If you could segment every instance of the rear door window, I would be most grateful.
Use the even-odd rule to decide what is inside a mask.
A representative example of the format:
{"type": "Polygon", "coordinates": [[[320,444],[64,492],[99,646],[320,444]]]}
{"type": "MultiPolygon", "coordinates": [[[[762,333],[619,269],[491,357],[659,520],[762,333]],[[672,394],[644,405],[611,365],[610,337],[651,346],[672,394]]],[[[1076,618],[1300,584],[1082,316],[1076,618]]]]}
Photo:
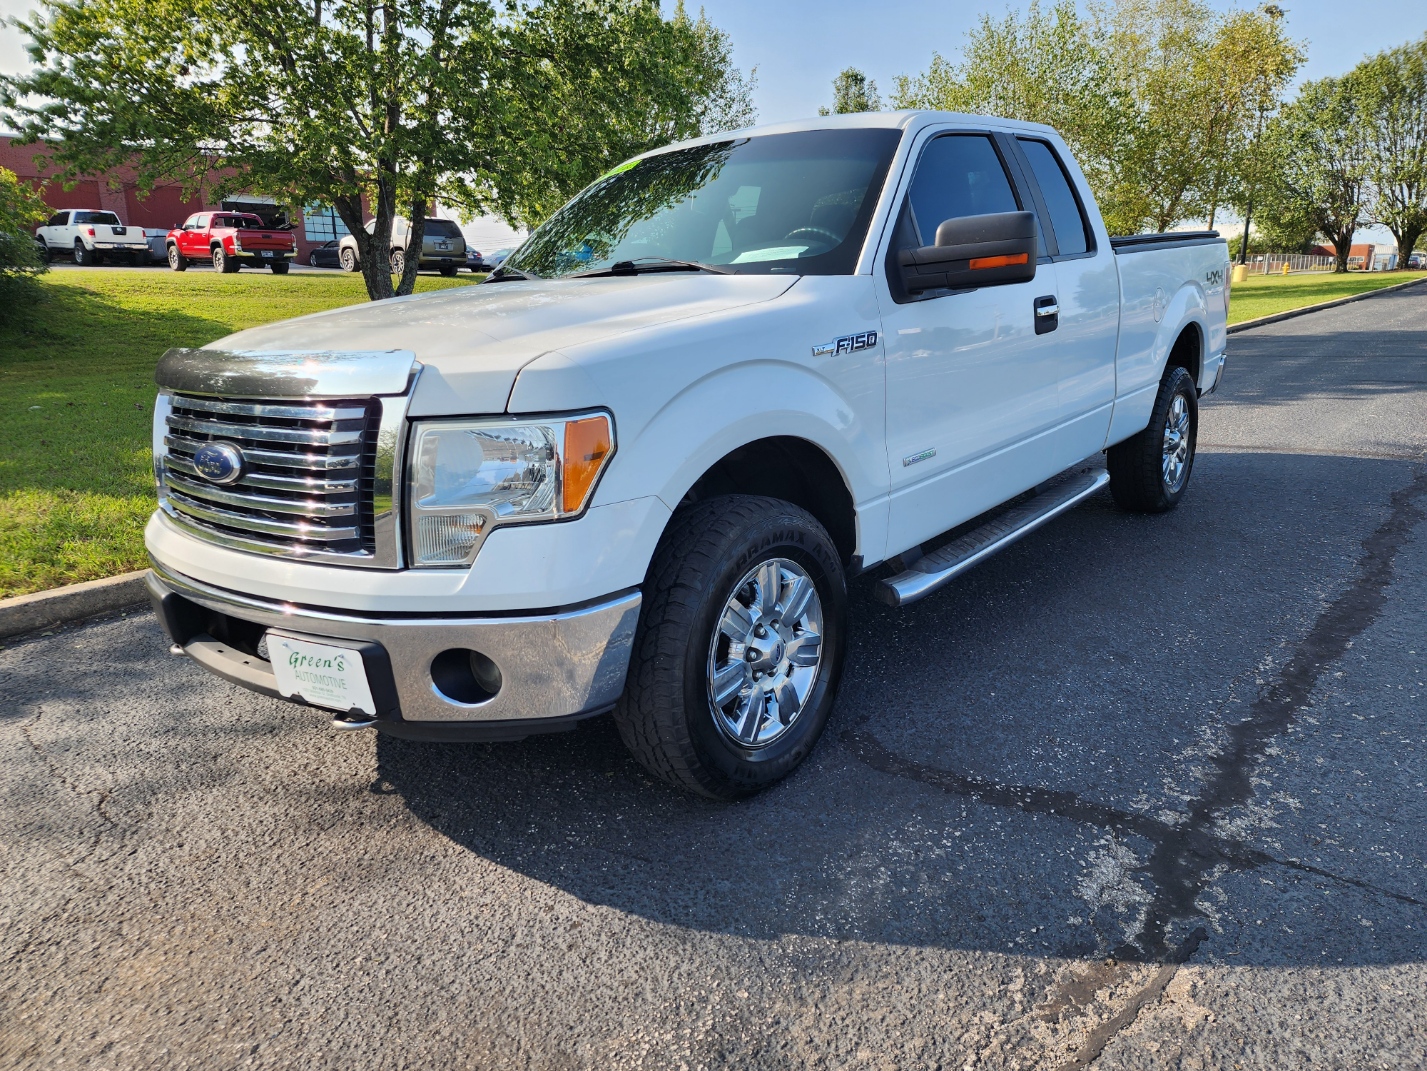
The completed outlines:
{"type": "Polygon", "coordinates": [[[1003,164],[990,138],[984,135],[953,135],[937,136],[923,151],[908,197],[920,246],[934,245],[937,226],[949,219],[985,214],[1020,211],[1020,207],[1003,164]]]}
{"type": "Polygon", "coordinates": [[[1044,141],[1020,138],[1020,144],[1029,162],[1047,208],[1061,255],[1065,256],[1086,253],[1091,247],[1088,226],[1064,168],[1053,148],[1044,141]]]}

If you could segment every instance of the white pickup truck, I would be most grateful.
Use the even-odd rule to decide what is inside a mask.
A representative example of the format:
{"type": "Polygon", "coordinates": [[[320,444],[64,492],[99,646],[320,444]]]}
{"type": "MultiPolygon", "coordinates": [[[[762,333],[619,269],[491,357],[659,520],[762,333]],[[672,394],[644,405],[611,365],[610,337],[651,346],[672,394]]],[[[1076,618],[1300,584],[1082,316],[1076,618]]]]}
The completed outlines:
{"type": "Polygon", "coordinates": [[[635,756],[667,782],[719,799],[747,795],[785,775],[811,751],[830,715],[844,661],[849,577],[876,569],[869,583],[890,604],[910,603],[1106,485],[1123,509],[1163,512],[1183,497],[1193,467],[1199,396],[1216,388],[1225,363],[1228,253],[1214,232],[1110,238],[1074,159],[1050,128],[958,114],[906,113],[826,117],[682,143],[621,164],[557,212],[481,285],[342,309],[245,331],[200,349],[171,349],[159,363],[153,448],[160,506],[147,527],[151,596],[176,653],[255,691],[337,711],[333,724],[424,740],[511,740],[610,710],[635,756]]]}
{"type": "Polygon", "coordinates": [[[147,264],[149,260],[148,240],[142,228],[125,226],[114,212],[102,210],[66,209],[55,213],[36,233],[36,241],[43,249],[47,258],[62,255],[72,256],[75,265],[91,265],[103,263],[106,258],[121,259],[131,265],[147,264]]]}

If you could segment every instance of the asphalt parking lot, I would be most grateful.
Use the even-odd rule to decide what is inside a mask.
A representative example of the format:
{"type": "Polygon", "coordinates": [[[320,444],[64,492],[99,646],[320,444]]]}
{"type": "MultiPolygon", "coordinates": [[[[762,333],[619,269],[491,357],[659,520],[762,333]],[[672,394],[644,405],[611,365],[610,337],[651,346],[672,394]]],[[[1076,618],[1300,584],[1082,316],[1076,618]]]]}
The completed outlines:
{"type": "Polygon", "coordinates": [[[1400,1068],[1423,1065],[1427,1034],[1427,286],[1236,334],[1223,390],[1204,404],[1194,486],[1177,512],[1153,518],[1118,513],[1105,495],[1036,533],[940,594],[905,610],[886,609],[855,583],[849,669],[827,737],[802,771],[752,802],[727,806],[681,796],[642,775],[604,718],[569,734],[501,745],[433,745],[329,731],[321,714],[245,693],[172,656],[147,612],[10,644],[0,655],[0,1066],[161,1068],[1400,1068]]]}

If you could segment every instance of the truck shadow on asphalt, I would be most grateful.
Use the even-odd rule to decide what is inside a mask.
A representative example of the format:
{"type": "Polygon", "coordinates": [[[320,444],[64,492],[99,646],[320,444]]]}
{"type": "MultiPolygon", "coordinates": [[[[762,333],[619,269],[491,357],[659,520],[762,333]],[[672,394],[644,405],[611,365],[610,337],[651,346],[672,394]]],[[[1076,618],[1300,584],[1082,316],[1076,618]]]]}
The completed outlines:
{"type": "MultiPolygon", "coordinates": [[[[1382,614],[1400,553],[1427,510],[1427,475],[1408,463],[1330,457],[1203,453],[1196,488],[1177,512],[1161,517],[1128,516],[1099,500],[1021,542],[946,592],[899,612],[872,601],[867,580],[854,582],[848,672],[827,734],[809,763],[778,788],[732,806],[684,796],[651,780],[626,754],[608,717],[567,734],[502,745],[435,746],[379,737],[376,791],[398,793],[413,813],[465,849],[583,899],[668,925],[774,940],[790,935],[1044,955],[1175,962],[1196,952],[1242,965],[1390,962],[1427,956],[1421,797],[1405,798],[1390,776],[1394,747],[1359,729],[1320,692],[1332,668],[1382,614]],[[1313,764],[1317,736],[1334,728],[1360,736],[1350,771],[1313,764]],[[1391,820],[1353,827],[1342,812],[1344,797],[1391,820]]],[[[1393,728],[1387,711],[1374,733],[1393,728]]]]}

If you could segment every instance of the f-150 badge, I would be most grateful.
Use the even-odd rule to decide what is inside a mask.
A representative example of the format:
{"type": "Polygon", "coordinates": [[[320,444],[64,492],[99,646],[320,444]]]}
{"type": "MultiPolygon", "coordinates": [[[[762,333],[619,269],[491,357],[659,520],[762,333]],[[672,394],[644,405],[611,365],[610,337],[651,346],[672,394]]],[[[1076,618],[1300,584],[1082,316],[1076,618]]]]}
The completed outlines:
{"type": "Polygon", "coordinates": [[[831,342],[813,346],[812,353],[814,357],[837,355],[854,352],[874,347],[877,343],[878,331],[868,331],[861,333],[840,337],[831,342]]]}

